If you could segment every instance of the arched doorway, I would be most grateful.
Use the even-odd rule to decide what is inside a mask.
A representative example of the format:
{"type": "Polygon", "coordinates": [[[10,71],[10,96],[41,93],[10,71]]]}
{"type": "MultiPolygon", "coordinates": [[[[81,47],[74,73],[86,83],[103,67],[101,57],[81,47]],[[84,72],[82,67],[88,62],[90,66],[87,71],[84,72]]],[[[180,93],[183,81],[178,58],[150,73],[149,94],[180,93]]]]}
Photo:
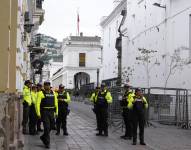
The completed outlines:
{"type": "Polygon", "coordinates": [[[81,84],[82,85],[89,84],[90,82],[90,75],[84,72],[79,72],[75,74],[74,77],[74,85],[75,89],[80,89],[81,84]]]}

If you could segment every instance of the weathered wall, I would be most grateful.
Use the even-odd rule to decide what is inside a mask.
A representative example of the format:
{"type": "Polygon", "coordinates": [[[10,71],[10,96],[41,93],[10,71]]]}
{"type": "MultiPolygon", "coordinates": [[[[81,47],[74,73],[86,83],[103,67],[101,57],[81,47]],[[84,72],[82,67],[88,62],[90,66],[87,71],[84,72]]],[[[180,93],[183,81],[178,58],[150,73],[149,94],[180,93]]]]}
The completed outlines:
{"type": "Polygon", "coordinates": [[[1,119],[0,126],[0,149],[3,150],[17,150],[22,149],[23,144],[22,143],[22,138],[20,133],[21,129],[21,116],[22,112],[21,105],[21,101],[16,95],[12,94],[8,94],[0,93],[0,121],[1,119]]]}
{"type": "Polygon", "coordinates": [[[10,0],[2,0],[0,3],[0,28],[1,26],[0,31],[0,69],[1,67],[0,76],[0,80],[1,78],[0,85],[0,91],[4,91],[7,90],[8,86],[9,70],[8,68],[10,44],[10,38],[9,40],[10,34],[10,29],[9,27],[11,22],[10,19],[10,0]]]}

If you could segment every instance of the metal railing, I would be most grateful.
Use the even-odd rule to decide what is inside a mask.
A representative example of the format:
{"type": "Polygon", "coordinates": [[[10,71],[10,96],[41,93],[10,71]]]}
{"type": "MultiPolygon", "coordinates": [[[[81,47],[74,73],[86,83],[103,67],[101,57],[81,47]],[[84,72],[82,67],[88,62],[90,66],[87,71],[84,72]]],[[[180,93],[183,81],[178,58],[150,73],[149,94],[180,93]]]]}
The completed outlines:
{"type": "MultiPolygon", "coordinates": [[[[145,114],[146,116],[146,124],[148,125],[153,123],[151,122],[156,122],[161,124],[170,125],[175,125],[186,129],[191,127],[191,95],[188,95],[188,90],[184,89],[168,88],[156,87],[153,87],[149,88],[142,88],[143,90],[144,95],[149,103],[149,107],[145,114]]],[[[110,89],[110,91],[113,97],[113,102],[110,107],[109,110],[109,121],[110,125],[115,125],[116,121],[118,123],[121,118],[122,120],[121,113],[120,101],[124,89],[120,87],[114,87],[110,89]]]]}
{"type": "MultiPolygon", "coordinates": [[[[146,125],[151,125],[155,123],[166,125],[173,125],[181,128],[185,128],[186,129],[191,128],[191,92],[186,89],[170,88],[156,87],[153,87],[149,88],[142,88],[144,96],[145,96],[147,100],[149,105],[148,109],[145,114],[146,120],[146,125]]],[[[120,101],[125,90],[121,87],[112,87],[108,90],[110,91],[113,98],[113,102],[109,107],[109,125],[114,127],[123,128],[122,109],[120,105],[120,101]]],[[[79,95],[84,97],[90,96],[93,89],[92,88],[93,86],[88,85],[83,88],[79,91],[79,95]]],[[[131,89],[134,91],[135,87],[131,89]]]]}

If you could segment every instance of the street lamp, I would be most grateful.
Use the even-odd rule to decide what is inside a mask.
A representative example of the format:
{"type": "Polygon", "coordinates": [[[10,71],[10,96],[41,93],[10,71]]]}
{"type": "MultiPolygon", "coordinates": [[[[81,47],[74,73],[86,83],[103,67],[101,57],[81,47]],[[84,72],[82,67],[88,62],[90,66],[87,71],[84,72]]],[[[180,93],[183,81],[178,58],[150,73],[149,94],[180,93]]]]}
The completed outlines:
{"type": "Polygon", "coordinates": [[[124,23],[126,18],[127,10],[123,10],[122,9],[121,14],[123,17],[120,24],[118,29],[119,35],[119,36],[116,40],[115,48],[116,48],[118,52],[118,57],[117,55],[118,61],[118,80],[117,84],[120,86],[121,86],[122,74],[122,37],[124,36],[121,31],[121,28],[124,23]]]}
{"type": "Polygon", "coordinates": [[[97,68],[97,88],[99,85],[99,72],[100,72],[99,68],[97,68]]]}

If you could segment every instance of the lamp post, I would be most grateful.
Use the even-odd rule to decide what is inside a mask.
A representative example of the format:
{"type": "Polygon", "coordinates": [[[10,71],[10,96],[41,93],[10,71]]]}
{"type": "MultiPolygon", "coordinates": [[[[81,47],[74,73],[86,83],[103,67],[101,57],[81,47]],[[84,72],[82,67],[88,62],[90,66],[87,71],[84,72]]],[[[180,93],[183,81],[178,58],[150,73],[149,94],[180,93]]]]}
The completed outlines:
{"type": "Polygon", "coordinates": [[[117,55],[118,61],[118,78],[117,85],[120,86],[121,86],[122,80],[122,37],[124,36],[121,32],[121,27],[124,23],[126,18],[126,15],[127,11],[126,10],[122,10],[121,13],[122,17],[123,16],[122,20],[118,29],[119,35],[119,36],[116,40],[115,48],[116,48],[118,52],[118,57],[117,55]]]}
{"type": "Polygon", "coordinates": [[[99,85],[99,74],[100,70],[101,69],[97,68],[97,88],[99,85]]]}

